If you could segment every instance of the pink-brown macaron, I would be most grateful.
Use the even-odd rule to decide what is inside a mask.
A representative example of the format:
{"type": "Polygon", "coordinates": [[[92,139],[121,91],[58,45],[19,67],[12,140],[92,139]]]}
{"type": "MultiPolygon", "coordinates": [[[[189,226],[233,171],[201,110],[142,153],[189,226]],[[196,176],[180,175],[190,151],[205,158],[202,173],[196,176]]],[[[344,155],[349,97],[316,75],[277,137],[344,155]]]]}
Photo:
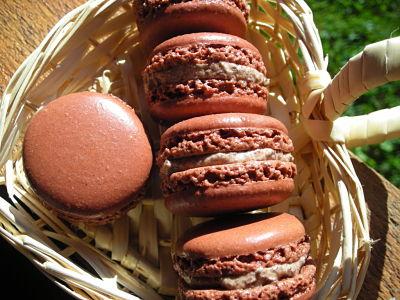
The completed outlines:
{"type": "Polygon", "coordinates": [[[287,198],[292,192],[294,188],[294,177],[297,171],[292,157],[293,145],[286,128],[281,122],[271,117],[262,115],[237,113],[211,115],[193,118],[178,123],[167,129],[161,137],[159,154],[157,159],[162,180],[162,188],[167,206],[173,213],[194,216],[208,216],[241,211],[248,211],[273,205],[287,198]]]}
{"type": "Polygon", "coordinates": [[[145,45],[145,48],[150,49],[167,39],[181,34],[197,32],[217,32],[226,33],[242,37],[246,36],[247,22],[249,11],[249,7],[246,0],[136,0],[136,19],[142,43],[145,45]]]}
{"type": "Polygon", "coordinates": [[[143,81],[150,112],[154,118],[161,120],[175,121],[197,116],[210,114],[232,112],[241,112],[262,114],[266,113],[268,92],[267,86],[266,69],[259,51],[247,41],[235,36],[219,33],[195,33],[176,37],[166,41],[155,48],[143,73],[143,81]]]}
{"type": "Polygon", "coordinates": [[[222,218],[211,221],[195,226],[185,233],[179,240],[173,255],[174,268],[179,273],[179,292],[182,300],[210,300],[239,299],[243,300],[258,299],[270,300],[275,299],[310,299],[315,291],[316,283],[315,277],[316,268],[310,256],[310,238],[305,234],[305,230],[301,222],[294,216],[285,213],[281,214],[261,214],[239,215],[222,218]]]}
{"type": "Polygon", "coordinates": [[[51,102],[36,113],[28,125],[24,139],[23,148],[23,157],[25,172],[31,185],[47,207],[53,211],[60,217],[73,222],[100,223],[109,222],[135,206],[151,170],[152,162],[152,151],[143,126],[133,109],[114,96],[89,92],[82,92],[63,96],[51,102]]]}

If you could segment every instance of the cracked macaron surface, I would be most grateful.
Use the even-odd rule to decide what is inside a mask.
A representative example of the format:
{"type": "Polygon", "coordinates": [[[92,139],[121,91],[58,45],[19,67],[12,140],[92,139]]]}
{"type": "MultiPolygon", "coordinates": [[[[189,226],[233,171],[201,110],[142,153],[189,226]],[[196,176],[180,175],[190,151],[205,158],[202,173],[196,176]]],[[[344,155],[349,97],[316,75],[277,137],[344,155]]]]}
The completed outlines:
{"type": "Polygon", "coordinates": [[[195,216],[210,215],[239,211],[247,211],[272,205],[285,199],[292,193],[294,186],[293,178],[296,174],[296,168],[292,154],[293,145],[285,127],[282,123],[271,117],[253,114],[234,113],[196,117],[176,124],[168,129],[161,137],[160,149],[157,159],[162,180],[162,187],[167,207],[175,213],[195,216]]]}
{"type": "Polygon", "coordinates": [[[312,294],[315,288],[315,265],[310,255],[310,238],[305,233],[304,228],[300,221],[293,215],[285,214],[261,214],[232,216],[206,222],[188,230],[180,239],[173,254],[174,267],[179,276],[179,291],[183,299],[308,299],[312,294]]]}
{"type": "Polygon", "coordinates": [[[156,119],[173,121],[185,119],[196,116],[215,113],[234,112],[265,113],[268,95],[268,80],[266,76],[266,70],[260,54],[256,48],[248,42],[238,37],[219,33],[195,33],[177,37],[167,41],[156,47],[143,73],[143,80],[148,104],[151,113],[156,119]]]}

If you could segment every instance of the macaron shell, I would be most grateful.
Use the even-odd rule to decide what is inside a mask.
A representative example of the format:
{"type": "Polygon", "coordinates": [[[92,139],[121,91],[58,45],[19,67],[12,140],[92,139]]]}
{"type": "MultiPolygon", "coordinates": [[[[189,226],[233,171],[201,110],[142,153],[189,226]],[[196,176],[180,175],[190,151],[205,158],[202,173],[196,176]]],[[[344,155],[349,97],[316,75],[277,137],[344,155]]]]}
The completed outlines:
{"type": "Polygon", "coordinates": [[[294,189],[294,183],[293,179],[283,179],[276,181],[271,181],[251,183],[244,185],[230,185],[214,189],[210,188],[199,194],[192,190],[186,192],[174,193],[165,198],[165,203],[168,209],[175,214],[191,216],[199,216],[199,217],[220,215],[235,212],[243,212],[266,207],[274,205],[284,200],[290,196],[294,189]]]}
{"type": "Polygon", "coordinates": [[[231,112],[244,112],[256,114],[262,114],[266,112],[267,108],[267,102],[263,99],[259,97],[245,96],[237,97],[239,96],[218,96],[216,97],[212,97],[208,99],[202,99],[192,98],[188,100],[173,102],[157,102],[149,106],[149,108],[152,114],[156,119],[165,120],[172,120],[177,121],[198,116],[205,115],[223,113],[228,111],[231,112]]]}
{"type": "Polygon", "coordinates": [[[229,128],[267,128],[276,129],[286,134],[289,134],[284,124],[278,120],[269,116],[245,113],[226,113],[224,114],[216,114],[192,118],[178,123],[167,129],[161,137],[160,144],[162,149],[168,140],[175,136],[178,136],[186,133],[207,130],[229,128]]]}
{"type": "MultiPolygon", "coordinates": [[[[111,222],[116,219],[121,217],[137,205],[137,201],[133,201],[127,202],[125,206],[117,207],[114,209],[103,210],[99,213],[83,214],[82,212],[76,213],[70,211],[66,211],[64,207],[60,209],[54,206],[50,206],[45,200],[43,204],[47,209],[59,217],[71,223],[76,223],[83,222],[87,224],[100,225],[106,224],[111,222]]],[[[41,197],[44,198],[45,196],[41,197]]]]}
{"type": "Polygon", "coordinates": [[[271,214],[252,214],[231,216],[210,221],[194,227],[183,235],[179,240],[176,246],[176,255],[211,258],[234,255],[243,255],[276,247],[282,245],[297,241],[304,237],[305,231],[303,224],[294,216],[286,213],[278,214],[273,213],[271,214]]]}
{"type": "Polygon", "coordinates": [[[299,294],[297,294],[290,299],[292,300],[306,300],[310,299],[314,296],[316,289],[316,283],[314,282],[313,284],[309,286],[307,290],[303,293],[299,294]]]}
{"type": "Polygon", "coordinates": [[[152,52],[152,56],[160,52],[165,52],[169,50],[172,50],[178,47],[185,47],[194,45],[217,46],[230,46],[247,49],[261,56],[257,48],[252,44],[246,40],[237,36],[229,34],[220,33],[212,32],[197,32],[199,33],[186,34],[175,37],[167,40],[157,46],[152,52]]]}
{"type": "Polygon", "coordinates": [[[25,136],[23,148],[24,167],[31,185],[48,206],[52,207],[61,214],[70,215],[75,219],[95,219],[115,213],[119,213],[120,209],[126,209],[139,194],[149,175],[152,164],[152,151],[142,124],[132,109],[116,97],[95,93],[84,92],[63,96],[53,101],[37,113],[29,123],[25,136]]]}
{"type": "Polygon", "coordinates": [[[263,286],[245,289],[228,290],[198,289],[191,289],[180,280],[179,285],[179,291],[182,299],[193,300],[220,300],[231,299],[252,300],[257,299],[275,300],[279,299],[298,300],[306,300],[311,298],[315,292],[316,286],[315,277],[315,266],[308,266],[308,273],[303,267],[302,271],[309,274],[300,274],[296,276],[293,283],[293,278],[285,278],[279,281],[268,284],[263,286]],[[302,289],[306,288],[305,291],[298,292],[293,295],[293,290],[298,289],[302,289]],[[291,297],[285,297],[280,293],[292,295],[291,297]]]}
{"type": "Polygon", "coordinates": [[[141,39],[146,49],[150,50],[162,42],[174,36],[195,32],[217,32],[226,33],[242,37],[245,37],[247,26],[246,21],[240,10],[227,4],[222,1],[189,1],[168,6],[160,15],[148,20],[142,22],[138,22],[138,27],[141,39]]]}

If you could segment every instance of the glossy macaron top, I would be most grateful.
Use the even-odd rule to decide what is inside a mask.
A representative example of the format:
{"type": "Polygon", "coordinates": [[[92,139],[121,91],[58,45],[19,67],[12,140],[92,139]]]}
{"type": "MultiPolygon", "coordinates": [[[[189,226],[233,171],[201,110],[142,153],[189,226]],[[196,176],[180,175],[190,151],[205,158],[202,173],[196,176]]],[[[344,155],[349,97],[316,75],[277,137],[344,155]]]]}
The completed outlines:
{"type": "Polygon", "coordinates": [[[62,215],[75,219],[82,217],[92,220],[106,218],[124,208],[131,205],[133,199],[137,196],[149,175],[152,164],[152,151],[143,126],[133,109],[114,96],[88,92],[83,92],[63,96],[51,102],[35,114],[28,125],[24,139],[23,150],[24,167],[28,178],[33,187],[48,205],[62,215]]]}
{"type": "Polygon", "coordinates": [[[271,214],[259,214],[235,215],[217,219],[203,223],[194,227],[188,231],[181,237],[176,246],[176,255],[205,258],[212,258],[250,254],[258,251],[262,251],[291,243],[296,242],[303,238],[305,234],[305,230],[303,224],[294,216],[286,213],[278,214],[275,213],[271,214]]]}
{"type": "Polygon", "coordinates": [[[170,39],[165,41],[153,49],[152,55],[161,52],[165,52],[179,47],[196,46],[202,45],[209,46],[231,46],[249,50],[253,52],[261,58],[261,55],[256,47],[246,40],[236,36],[228,34],[212,32],[201,32],[199,33],[185,34],[170,39]]]}
{"type": "Polygon", "coordinates": [[[247,128],[276,129],[287,135],[288,133],[287,129],[283,123],[276,119],[269,116],[255,114],[241,113],[227,113],[223,114],[216,114],[192,118],[175,124],[166,130],[163,134],[160,141],[160,148],[165,147],[167,142],[171,139],[177,136],[199,131],[204,131],[216,129],[233,128],[247,128]]]}

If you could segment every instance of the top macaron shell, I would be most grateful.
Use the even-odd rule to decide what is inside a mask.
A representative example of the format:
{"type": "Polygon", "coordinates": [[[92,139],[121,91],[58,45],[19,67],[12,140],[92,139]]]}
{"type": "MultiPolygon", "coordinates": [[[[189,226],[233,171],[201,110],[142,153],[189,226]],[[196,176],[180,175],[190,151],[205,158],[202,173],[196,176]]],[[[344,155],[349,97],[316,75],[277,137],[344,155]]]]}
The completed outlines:
{"type": "Polygon", "coordinates": [[[23,150],[24,167],[31,185],[48,206],[62,217],[69,220],[89,222],[103,222],[108,221],[133,205],[135,199],[139,194],[149,175],[152,164],[152,151],[143,126],[132,108],[128,107],[123,101],[113,96],[95,93],[84,92],[63,96],[51,102],[42,109],[33,117],[28,125],[24,139],[23,150]]]}
{"type": "Polygon", "coordinates": [[[295,216],[285,213],[281,214],[275,213],[269,214],[254,214],[234,216],[230,216],[203,223],[190,229],[180,238],[175,250],[175,255],[187,256],[199,258],[214,258],[249,254],[255,252],[272,248],[279,246],[297,242],[303,238],[305,234],[305,230],[302,224],[295,216]]]}
{"type": "Polygon", "coordinates": [[[266,71],[261,55],[255,46],[247,41],[238,37],[226,34],[205,32],[184,35],[170,39],[157,46],[152,53],[148,64],[143,73],[143,78],[145,90],[150,112],[154,118],[159,120],[176,121],[202,115],[231,112],[241,112],[262,114],[266,112],[268,95],[266,71]]]}
{"type": "Polygon", "coordinates": [[[161,137],[160,142],[160,148],[166,147],[168,141],[175,136],[198,131],[202,131],[225,128],[261,128],[259,129],[269,128],[278,130],[287,135],[288,135],[288,131],[285,125],[278,120],[269,116],[241,113],[228,113],[226,114],[215,114],[207,116],[194,118],[186,121],[180,122],[168,128],[161,137]]]}
{"type": "Polygon", "coordinates": [[[185,0],[171,1],[149,0],[141,0],[136,1],[137,23],[142,42],[146,49],[151,49],[163,41],[169,38],[187,33],[202,32],[220,32],[245,37],[247,26],[246,22],[249,14],[249,6],[245,0],[185,0]]]}

